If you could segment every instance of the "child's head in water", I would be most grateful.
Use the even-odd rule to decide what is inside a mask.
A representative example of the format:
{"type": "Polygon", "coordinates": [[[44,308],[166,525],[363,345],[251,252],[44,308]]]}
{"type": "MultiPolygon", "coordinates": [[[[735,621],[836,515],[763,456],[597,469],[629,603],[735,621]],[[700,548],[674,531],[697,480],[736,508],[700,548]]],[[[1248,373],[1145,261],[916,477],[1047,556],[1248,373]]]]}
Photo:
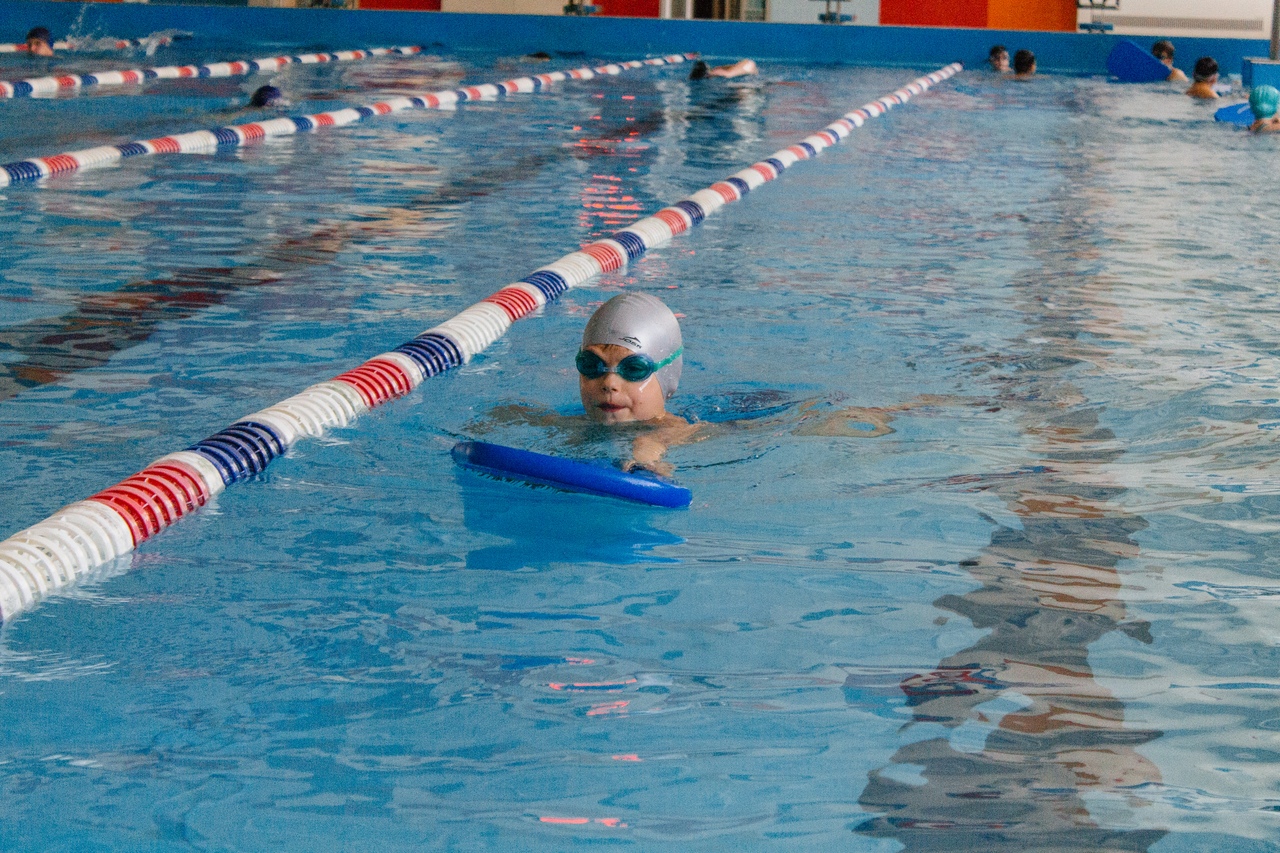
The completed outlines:
{"type": "Polygon", "coordinates": [[[1037,69],[1036,57],[1032,51],[1025,49],[1020,49],[1014,54],[1013,67],[1016,75],[1022,77],[1028,77],[1034,75],[1037,69]]]}
{"type": "Polygon", "coordinates": [[[988,62],[994,72],[1005,73],[1010,70],[1008,49],[1003,45],[998,44],[991,47],[989,53],[988,62]]]}
{"type": "Polygon", "coordinates": [[[629,292],[612,298],[593,314],[585,329],[576,362],[580,377],[580,393],[585,412],[592,420],[607,424],[654,420],[666,415],[665,402],[676,392],[682,368],[682,338],[677,318],[662,301],[647,293],[629,292]]]}
{"type": "Polygon", "coordinates": [[[253,92],[249,101],[249,106],[259,108],[273,106],[290,106],[283,93],[278,87],[271,85],[265,85],[260,87],[253,92]]]}
{"type": "Polygon", "coordinates": [[[53,41],[50,31],[44,27],[34,27],[26,34],[25,43],[28,51],[31,55],[48,57],[53,55],[52,45],[53,41]]]}

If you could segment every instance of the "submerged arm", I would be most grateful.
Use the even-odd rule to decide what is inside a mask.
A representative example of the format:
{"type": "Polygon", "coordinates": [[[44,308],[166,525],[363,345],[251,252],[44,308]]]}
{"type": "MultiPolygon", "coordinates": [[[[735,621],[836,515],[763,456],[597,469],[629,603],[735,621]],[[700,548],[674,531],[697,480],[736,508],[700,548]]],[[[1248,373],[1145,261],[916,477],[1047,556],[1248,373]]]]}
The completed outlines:
{"type": "Polygon", "coordinates": [[[702,429],[702,424],[692,424],[679,417],[667,414],[653,428],[637,436],[632,443],[632,457],[621,464],[624,471],[643,469],[665,476],[670,475],[674,470],[674,466],[663,459],[669,447],[689,443],[702,429]]]}

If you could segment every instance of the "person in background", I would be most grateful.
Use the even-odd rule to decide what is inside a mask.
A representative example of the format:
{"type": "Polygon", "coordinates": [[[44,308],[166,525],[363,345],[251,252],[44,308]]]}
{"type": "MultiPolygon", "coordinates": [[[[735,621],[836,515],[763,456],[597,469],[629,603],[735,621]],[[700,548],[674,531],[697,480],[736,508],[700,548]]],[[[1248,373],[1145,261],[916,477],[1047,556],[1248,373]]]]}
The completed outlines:
{"type": "Polygon", "coordinates": [[[1174,52],[1174,46],[1170,40],[1157,40],[1152,47],[1152,54],[1171,70],[1165,80],[1172,82],[1186,82],[1187,78],[1184,72],[1173,66],[1174,52]]]}
{"type": "Polygon", "coordinates": [[[1007,48],[1003,45],[998,44],[991,47],[988,57],[988,63],[993,71],[1003,74],[1010,72],[1009,54],[1007,48]]]}
{"type": "Polygon", "coordinates": [[[1035,75],[1037,68],[1035,55],[1032,51],[1025,49],[1020,49],[1014,54],[1013,67],[1015,74],[1015,79],[1029,79],[1035,75]]]}
{"type": "Polygon", "coordinates": [[[743,59],[733,64],[711,67],[704,61],[698,60],[694,65],[688,77],[692,80],[699,80],[708,77],[730,78],[758,74],[758,69],[755,62],[750,59],[743,59]]]}
{"type": "Polygon", "coordinates": [[[52,47],[52,37],[50,31],[43,26],[32,28],[27,34],[25,40],[27,51],[31,56],[50,57],[54,55],[52,47]]]}
{"type": "Polygon", "coordinates": [[[253,92],[249,101],[249,107],[260,108],[275,106],[282,107],[291,105],[280,89],[272,85],[265,85],[260,87],[253,92]]]}
{"type": "Polygon", "coordinates": [[[1200,57],[1195,64],[1193,74],[1194,79],[1191,87],[1185,92],[1189,96],[1201,99],[1217,99],[1219,95],[1215,88],[1219,75],[1219,65],[1212,57],[1200,57]]]}
{"type": "Polygon", "coordinates": [[[1249,97],[1249,103],[1250,109],[1255,119],[1249,129],[1256,133],[1280,131],[1280,118],[1277,113],[1280,108],[1280,90],[1270,85],[1260,85],[1252,88],[1249,97]]]}

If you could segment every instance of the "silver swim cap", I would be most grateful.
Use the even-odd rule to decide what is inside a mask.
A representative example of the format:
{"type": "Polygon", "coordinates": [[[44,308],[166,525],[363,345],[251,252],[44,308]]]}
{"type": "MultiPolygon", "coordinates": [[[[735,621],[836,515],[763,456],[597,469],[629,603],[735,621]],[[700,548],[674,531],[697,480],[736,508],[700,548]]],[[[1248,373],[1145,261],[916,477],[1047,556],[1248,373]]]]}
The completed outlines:
{"type": "Polygon", "coordinates": [[[582,346],[599,345],[619,345],[659,363],[675,356],[670,363],[660,368],[655,374],[665,398],[669,399],[676,392],[682,368],[682,338],[678,320],[669,308],[658,298],[644,292],[627,292],[612,298],[596,311],[584,329],[582,346]]]}

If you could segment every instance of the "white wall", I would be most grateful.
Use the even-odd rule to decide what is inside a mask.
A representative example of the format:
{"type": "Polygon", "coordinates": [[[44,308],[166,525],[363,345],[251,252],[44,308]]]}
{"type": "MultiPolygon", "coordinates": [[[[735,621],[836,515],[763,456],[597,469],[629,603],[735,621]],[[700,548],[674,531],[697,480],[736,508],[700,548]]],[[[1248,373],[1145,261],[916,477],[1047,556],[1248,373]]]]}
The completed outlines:
{"type": "MultiPolygon", "coordinates": [[[[768,20],[776,22],[803,23],[818,23],[818,15],[826,10],[826,4],[821,0],[768,0],[768,20]]],[[[854,25],[877,25],[879,21],[879,0],[847,0],[842,5],[842,13],[856,15],[854,25]]],[[[836,3],[832,0],[833,11],[836,3]]]]}
{"type": "Polygon", "coordinates": [[[1270,38],[1271,17],[1274,0],[1120,0],[1118,10],[1080,10],[1079,17],[1080,22],[1096,21],[1114,24],[1113,34],[1130,35],[1247,38],[1270,38]]]}
{"type": "Polygon", "coordinates": [[[502,13],[540,15],[561,15],[568,0],[442,0],[441,12],[461,12],[497,14],[502,13]]]}

